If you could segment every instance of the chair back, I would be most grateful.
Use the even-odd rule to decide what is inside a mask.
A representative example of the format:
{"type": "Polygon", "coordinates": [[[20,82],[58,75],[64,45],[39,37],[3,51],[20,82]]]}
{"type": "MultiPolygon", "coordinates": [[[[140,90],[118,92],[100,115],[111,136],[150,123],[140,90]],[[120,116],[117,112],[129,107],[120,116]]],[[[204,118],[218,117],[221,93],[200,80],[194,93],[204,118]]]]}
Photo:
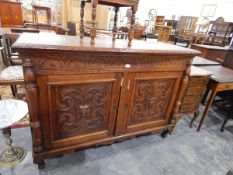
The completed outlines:
{"type": "Polygon", "coordinates": [[[14,33],[26,33],[24,32],[29,33],[38,33],[41,31],[39,30],[28,28],[11,28],[11,32],[14,33]]]}
{"type": "Polygon", "coordinates": [[[67,24],[68,30],[69,28],[68,35],[72,36],[76,36],[77,35],[76,30],[76,23],[71,21],[68,21],[67,24]]]}
{"type": "Polygon", "coordinates": [[[6,54],[6,55],[8,62],[8,66],[13,64],[10,63],[12,62],[11,61],[12,56],[13,56],[17,57],[18,55],[17,51],[16,50],[11,48],[14,43],[18,38],[20,35],[21,34],[12,33],[10,34],[4,34],[3,37],[3,42],[6,54]]]}
{"type": "Polygon", "coordinates": [[[178,22],[178,24],[176,30],[176,37],[181,38],[188,39],[192,39],[195,31],[197,20],[198,22],[198,18],[197,17],[185,16],[181,16],[178,22]]]}

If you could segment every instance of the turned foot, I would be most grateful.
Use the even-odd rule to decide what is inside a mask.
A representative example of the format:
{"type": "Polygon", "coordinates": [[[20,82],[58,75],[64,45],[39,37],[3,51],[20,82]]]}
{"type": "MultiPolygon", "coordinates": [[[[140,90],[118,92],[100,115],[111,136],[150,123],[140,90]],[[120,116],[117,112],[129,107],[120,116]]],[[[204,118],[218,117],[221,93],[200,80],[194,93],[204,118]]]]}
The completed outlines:
{"type": "Polygon", "coordinates": [[[38,169],[41,170],[45,168],[45,163],[43,159],[39,160],[35,160],[34,158],[34,163],[38,165],[38,169]]]}
{"type": "Polygon", "coordinates": [[[194,116],[189,125],[190,128],[194,127],[193,126],[193,124],[196,119],[199,115],[199,111],[195,111],[197,112],[194,112],[194,116]]]}
{"type": "Polygon", "coordinates": [[[168,129],[164,130],[161,134],[162,138],[166,138],[169,132],[169,130],[168,129]]]}

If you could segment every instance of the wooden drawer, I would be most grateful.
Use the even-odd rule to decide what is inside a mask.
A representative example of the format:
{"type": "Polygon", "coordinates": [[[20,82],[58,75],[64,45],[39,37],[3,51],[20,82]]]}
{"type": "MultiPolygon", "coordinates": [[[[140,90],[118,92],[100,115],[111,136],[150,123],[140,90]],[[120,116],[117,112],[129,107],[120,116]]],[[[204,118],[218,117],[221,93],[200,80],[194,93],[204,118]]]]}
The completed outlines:
{"type": "Polygon", "coordinates": [[[209,78],[207,77],[191,77],[189,85],[189,87],[205,87],[207,84],[209,80],[209,78]]]}
{"type": "Polygon", "coordinates": [[[185,97],[182,104],[186,105],[187,104],[193,105],[194,106],[195,105],[199,105],[199,103],[201,99],[201,96],[203,95],[198,95],[194,96],[185,96],[185,97]]]}
{"type": "Polygon", "coordinates": [[[205,85],[204,87],[189,87],[186,94],[186,95],[190,96],[188,95],[202,95],[205,89],[206,89],[205,85]]]}
{"type": "Polygon", "coordinates": [[[195,111],[199,109],[199,104],[194,105],[192,104],[190,105],[182,105],[181,108],[180,112],[183,113],[190,113],[195,111]]]}

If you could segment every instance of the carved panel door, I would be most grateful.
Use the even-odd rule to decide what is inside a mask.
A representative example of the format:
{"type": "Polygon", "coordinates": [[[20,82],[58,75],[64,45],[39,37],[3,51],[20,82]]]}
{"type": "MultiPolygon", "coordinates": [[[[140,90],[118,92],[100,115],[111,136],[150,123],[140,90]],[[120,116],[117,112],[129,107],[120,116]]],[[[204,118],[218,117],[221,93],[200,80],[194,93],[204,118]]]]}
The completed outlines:
{"type": "Polygon", "coordinates": [[[183,72],[154,72],[152,73],[129,73],[126,78],[124,82],[122,93],[123,98],[121,98],[120,105],[119,113],[117,119],[116,135],[133,132],[142,131],[147,129],[156,130],[156,127],[159,127],[163,125],[167,125],[172,109],[173,104],[174,104],[178,88],[181,78],[183,72]]]}
{"type": "Polygon", "coordinates": [[[40,107],[42,112],[41,116],[44,124],[45,122],[49,126],[42,126],[44,134],[49,134],[49,137],[46,137],[45,144],[48,149],[52,147],[59,147],[90,142],[95,140],[107,138],[113,136],[120,90],[120,82],[122,75],[117,73],[109,73],[105,74],[94,74],[72,75],[55,75],[40,77],[39,80],[39,90],[48,95],[40,96],[40,107]],[[44,100],[47,99],[47,102],[44,100]]]}

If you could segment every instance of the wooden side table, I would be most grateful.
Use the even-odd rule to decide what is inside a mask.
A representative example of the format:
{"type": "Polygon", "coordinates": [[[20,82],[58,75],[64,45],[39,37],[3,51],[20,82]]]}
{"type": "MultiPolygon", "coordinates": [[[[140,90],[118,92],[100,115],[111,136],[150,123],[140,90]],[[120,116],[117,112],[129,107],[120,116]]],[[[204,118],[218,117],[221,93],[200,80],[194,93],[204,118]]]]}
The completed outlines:
{"type": "Polygon", "coordinates": [[[20,147],[18,147],[12,146],[12,141],[10,137],[11,135],[11,131],[10,126],[17,122],[26,116],[28,112],[28,108],[27,104],[23,101],[17,100],[8,99],[6,100],[0,100],[0,129],[2,129],[3,133],[4,136],[6,140],[7,148],[1,153],[0,158],[0,167],[9,167],[17,165],[17,164],[23,160],[26,155],[27,151],[20,147]]]}
{"type": "Polygon", "coordinates": [[[201,100],[204,93],[207,87],[211,74],[211,73],[207,71],[194,66],[191,66],[191,72],[189,77],[190,79],[188,87],[182,101],[180,112],[182,115],[192,113],[194,113],[194,116],[190,123],[190,127],[192,128],[193,123],[195,120],[199,115],[199,109],[201,100]]]}
{"type": "Polygon", "coordinates": [[[81,17],[80,22],[80,38],[82,39],[84,36],[84,10],[85,4],[86,2],[90,2],[92,5],[92,23],[90,31],[91,42],[91,46],[95,44],[96,30],[96,8],[98,4],[106,5],[115,7],[114,26],[112,32],[113,30],[113,40],[117,39],[116,38],[117,27],[117,23],[119,8],[122,7],[131,7],[132,12],[131,21],[131,25],[128,33],[128,40],[129,38],[128,46],[131,46],[132,44],[132,40],[134,36],[134,32],[135,16],[136,11],[137,11],[139,0],[119,0],[115,1],[111,0],[81,0],[81,4],[80,17],[81,17]]]}
{"type": "Polygon", "coordinates": [[[204,122],[208,115],[209,110],[214,100],[217,93],[217,92],[229,90],[233,90],[233,70],[226,68],[222,66],[206,66],[201,68],[204,69],[212,73],[211,80],[210,80],[205,94],[202,101],[203,104],[211,89],[211,93],[209,98],[205,109],[203,114],[202,118],[198,127],[198,130],[199,132],[204,122]]]}

